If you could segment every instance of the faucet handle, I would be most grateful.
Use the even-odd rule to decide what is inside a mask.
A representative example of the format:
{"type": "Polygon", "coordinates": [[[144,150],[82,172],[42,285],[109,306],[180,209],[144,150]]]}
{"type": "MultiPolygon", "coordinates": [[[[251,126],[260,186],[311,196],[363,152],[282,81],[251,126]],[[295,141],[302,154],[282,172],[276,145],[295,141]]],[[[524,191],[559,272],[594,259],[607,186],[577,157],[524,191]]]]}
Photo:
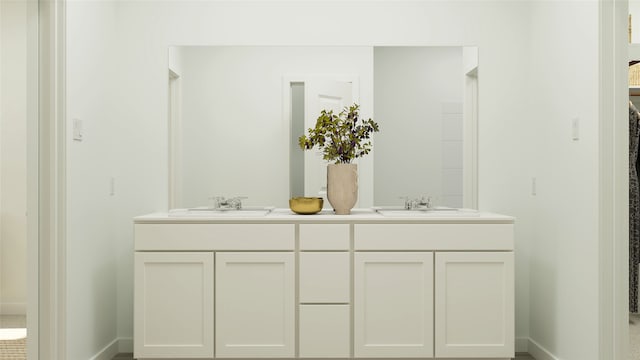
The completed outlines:
{"type": "Polygon", "coordinates": [[[213,208],[218,208],[222,205],[221,204],[225,202],[225,198],[222,196],[212,196],[208,198],[208,199],[212,201],[213,205],[213,208]]]}
{"type": "Polygon", "coordinates": [[[432,206],[432,200],[431,196],[422,196],[420,200],[420,204],[423,205],[424,205],[428,208],[431,208],[432,206]]]}
{"type": "Polygon", "coordinates": [[[412,200],[410,200],[408,196],[399,196],[399,199],[403,199],[404,201],[404,208],[407,209],[411,209],[411,206],[412,200]]]}
{"type": "Polygon", "coordinates": [[[238,197],[234,197],[227,200],[228,204],[238,210],[240,210],[242,207],[242,201],[243,199],[247,199],[249,197],[243,196],[236,196],[238,197]]]}

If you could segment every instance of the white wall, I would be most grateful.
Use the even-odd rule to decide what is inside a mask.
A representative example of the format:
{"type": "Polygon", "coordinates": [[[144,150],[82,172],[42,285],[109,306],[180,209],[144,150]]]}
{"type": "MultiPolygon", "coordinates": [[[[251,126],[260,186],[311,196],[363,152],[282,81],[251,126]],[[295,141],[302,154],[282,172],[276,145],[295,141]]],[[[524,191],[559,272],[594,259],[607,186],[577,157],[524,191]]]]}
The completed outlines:
{"type": "MultiPolygon", "coordinates": [[[[119,66],[119,57],[115,47],[116,38],[115,5],[111,2],[71,1],[67,3],[66,55],[67,67],[66,91],[67,111],[67,185],[66,296],[67,306],[66,321],[67,359],[90,359],[117,337],[117,283],[118,263],[116,258],[117,238],[116,218],[114,210],[118,209],[117,198],[110,195],[110,178],[116,176],[114,165],[122,148],[134,154],[136,146],[125,143],[119,136],[119,131],[123,130],[118,109],[123,106],[117,97],[118,89],[122,84],[116,82],[119,66]],[[81,142],[72,140],[72,119],[83,120],[84,138],[81,142]]],[[[134,131],[137,120],[126,131],[134,131]]],[[[145,176],[141,169],[136,176],[145,176]]]]}
{"type": "Polygon", "coordinates": [[[375,89],[374,116],[380,127],[380,133],[375,135],[374,174],[374,196],[376,205],[401,205],[400,196],[407,196],[413,199],[427,195],[433,197],[435,205],[462,207],[462,106],[464,91],[464,79],[461,47],[437,47],[421,48],[399,47],[375,47],[374,52],[374,69],[375,89]]]}
{"type": "Polygon", "coordinates": [[[283,80],[285,76],[300,75],[326,76],[355,75],[359,80],[360,105],[370,113],[373,95],[373,81],[371,47],[205,47],[182,47],[179,51],[182,63],[181,84],[182,133],[181,152],[182,202],[178,207],[191,207],[207,205],[209,196],[247,196],[246,205],[287,207],[289,196],[289,157],[290,125],[288,120],[283,118],[283,80]]]}
{"type": "Polygon", "coordinates": [[[598,261],[598,220],[598,159],[599,155],[598,94],[598,2],[547,1],[534,3],[531,10],[531,42],[530,61],[521,65],[529,70],[523,81],[530,91],[518,113],[532,125],[515,138],[525,141],[531,161],[524,174],[537,177],[537,195],[526,203],[534,209],[535,227],[531,229],[530,254],[530,338],[560,359],[598,359],[598,261]],[[572,141],[571,122],[574,117],[580,119],[580,140],[572,141]],[[567,19],[571,19],[571,25],[567,27],[567,19]]]}
{"type": "Polygon", "coordinates": [[[2,1],[0,5],[0,78],[2,79],[0,91],[0,314],[25,314],[26,308],[26,187],[26,131],[27,109],[27,37],[27,1],[2,1]]]}
{"type": "MultiPolygon", "coordinates": [[[[119,193],[129,199],[120,201],[115,225],[118,253],[118,335],[125,338],[132,337],[132,260],[133,234],[130,217],[167,206],[167,50],[170,45],[461,45],[479,46],[481,74],[479,95],[480,135],[480,204],[482,209],[508,213],[518,217],[516,236],[517,290],[517,336],[526,338],[528,334],[528,264],[527,245],[533,225],[532,209],[520,201],[529,197],[527,164],[530,148],[539,147],[523,140],[521,129],[528,129],[528,118],[514,115],[523,112],[522,94],[514,90],[515,80],[523,76],[523,65],[528,57],[529,4],[521,1],[500,1],[455,2],[445,1],[415,2],[276,2],[122,2],[118,4],[119,54],[125,54],[119,78],[124,83],[118,90],[119,101],[117,124],[129,130],[120,134],[116,150],[129,156],[120,158],[119,183],[125,188],[119,193]],[[327,26],[328,19],[342,26],[327,26]]],[[[559,48],[560,54],[574,58],[559,48]]]]}

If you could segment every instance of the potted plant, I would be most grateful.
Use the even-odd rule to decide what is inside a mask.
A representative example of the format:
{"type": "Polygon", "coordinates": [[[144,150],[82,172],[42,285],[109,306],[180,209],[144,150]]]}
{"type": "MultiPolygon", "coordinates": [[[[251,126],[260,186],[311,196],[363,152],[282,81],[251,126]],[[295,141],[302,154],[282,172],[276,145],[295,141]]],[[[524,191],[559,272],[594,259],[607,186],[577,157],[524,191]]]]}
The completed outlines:
{"type": "Polygon", "coordinates": [[[372,147],[371,134],[379,131],[378,124],[371,119],[363,120],[359,118],[359,104],[354,104],[345,108],[337,115],[331,110],[322,110],[316,122],[315,128],[308,129],[308,135],[302,135],[299,139],[299,146],[304,150],[309,150],[317,146],[323,153],[323,159],[332,162],[327,168],[327,198],[337,214],[349,214],[357,200],[357,164],[353,164],[352,161],[369,153],[372,147]]]}

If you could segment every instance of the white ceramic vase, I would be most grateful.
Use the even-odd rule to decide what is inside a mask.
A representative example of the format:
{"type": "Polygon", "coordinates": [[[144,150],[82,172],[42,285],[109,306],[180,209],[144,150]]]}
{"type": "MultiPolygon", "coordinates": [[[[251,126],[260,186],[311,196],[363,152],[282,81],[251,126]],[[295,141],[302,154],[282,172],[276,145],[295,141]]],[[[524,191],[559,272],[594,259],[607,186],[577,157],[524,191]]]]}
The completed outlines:
{"type": "Polygon", "coordinates": [[[341,215],[349,215],[357,201],[358,193],[357,164],[329,164],[327,167],[327,197],[336,214],[341,215]]]}

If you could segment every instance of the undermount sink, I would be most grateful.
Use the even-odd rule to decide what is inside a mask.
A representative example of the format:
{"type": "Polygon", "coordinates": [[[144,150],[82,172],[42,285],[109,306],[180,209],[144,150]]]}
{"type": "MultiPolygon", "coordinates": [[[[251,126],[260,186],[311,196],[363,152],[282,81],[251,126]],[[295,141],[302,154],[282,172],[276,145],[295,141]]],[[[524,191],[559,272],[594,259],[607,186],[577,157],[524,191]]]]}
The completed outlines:
{"type": "Polygon", "coordinates": [[[244,207],[240,209],[216,209],[203,207],[201,208],[179,209],[174,209],[169,211],[169,217],[203,217],[205,218],[210,217],[263,217],[269,214],[273,209],[273,207],[244,207]]]}
{"type": "Polygon", "coordinates": [[[376,212],[377,212],[384,216],[391,217],[456,217],[479,216],[479,212],[471,209],[463,209],[440,207],[435,207],[437,208],[421,209],[390,208],[375,208],[376,212]]]}

